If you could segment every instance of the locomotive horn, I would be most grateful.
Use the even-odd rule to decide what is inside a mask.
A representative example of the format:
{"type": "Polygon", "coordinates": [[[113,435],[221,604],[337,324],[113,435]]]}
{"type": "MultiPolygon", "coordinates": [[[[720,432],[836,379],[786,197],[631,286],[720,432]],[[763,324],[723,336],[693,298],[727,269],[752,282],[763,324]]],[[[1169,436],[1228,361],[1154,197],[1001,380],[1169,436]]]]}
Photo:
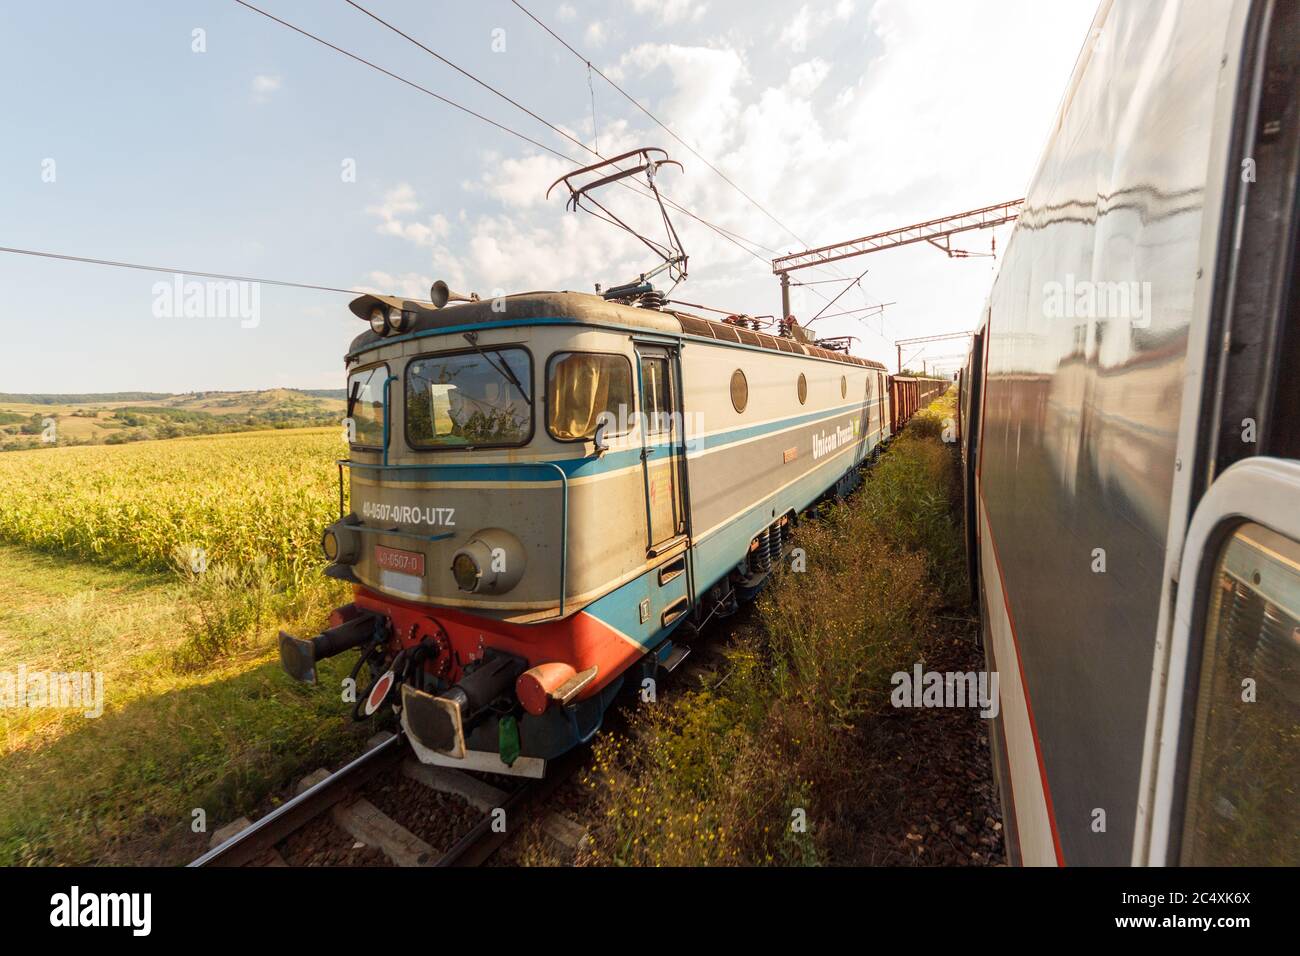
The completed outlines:
{"type": "Polygon", "coordinates": [[[431,285],[430,300],[436,308],[442,308],[452,301],[476,302],[480,300],[479,294],[475,293],[463,294],[450,290],[446,282],[438,280],[431,285]]]}

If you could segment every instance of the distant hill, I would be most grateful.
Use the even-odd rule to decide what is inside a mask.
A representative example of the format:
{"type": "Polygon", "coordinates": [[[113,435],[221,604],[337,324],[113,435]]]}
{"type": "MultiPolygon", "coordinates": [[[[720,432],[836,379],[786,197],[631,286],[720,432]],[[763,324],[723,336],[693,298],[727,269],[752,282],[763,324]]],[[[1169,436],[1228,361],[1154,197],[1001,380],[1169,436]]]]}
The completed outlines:
{"type": "Polygon", "coordinates": [[[0,451],[57,445],[110,444],[272,428],[315,427],[338,424],[346,412],[346,391],[341,389],[271,389],[255,391],[214,391],[183,393],[130,392],[73,394],[28,394],[0,393],[0,451]]]}
{"type": "Polygon", "coordinates": [[[127,392],[68,394],[40,394],[6,393],[0,392],[0,404],[14,403],[43,405],[66,404],[78,404],[102,402],[159,401],[173,397],[173,393],[147,392],[127,392]]]}
{"type": "Polygon", "coordinates": [[[288,388],[253,391],[220,391],[177,393],[135,391],[100,393],[0,393],[0,405],[7,404],[59,405],[68,404],[114,404],[128,402],[157,402],[180,401],[209,397],[260,395],[295,393],[318,398],[332,398],[342,400],[346,399],[346,389],[298,389],[288,388]]]}

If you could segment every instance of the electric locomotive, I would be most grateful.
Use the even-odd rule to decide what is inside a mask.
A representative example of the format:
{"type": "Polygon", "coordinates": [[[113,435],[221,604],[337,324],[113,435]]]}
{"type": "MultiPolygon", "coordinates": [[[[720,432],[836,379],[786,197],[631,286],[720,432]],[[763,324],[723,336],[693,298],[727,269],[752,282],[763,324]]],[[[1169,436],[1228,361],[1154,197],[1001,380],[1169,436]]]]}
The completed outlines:
{"type": "Polygon", "coordinates": [[[757,593],[786,552],[793,519],[825,494],[846,492],[859,480],[859,466],[891,433],[887,376],[881,364],[820,346],[791,319],[774,336],[743,316],[720,322],[665,308],[664,297],[647,283],[606,293],[532,292],[486,300],[455,294],[437,282],[428,301],[362,294],[349,308],[371,327],[352,342],[346,356],[350,455],[339,463],[339,517],[322,536],[330,576],[352,584],[353,600],[332,614],[329,629],[309,639],[280,634],[281,664],[295,678],[314,682],[319,660],[355,648],[360,652],[354,674],[372,681],[353,706],[356,718],[394,707],[415,754],[425,762],[529,776],[542,776],[547,761],[593,736],[624,680],[675,668],[689,650],[682,638],[757,593]]]}

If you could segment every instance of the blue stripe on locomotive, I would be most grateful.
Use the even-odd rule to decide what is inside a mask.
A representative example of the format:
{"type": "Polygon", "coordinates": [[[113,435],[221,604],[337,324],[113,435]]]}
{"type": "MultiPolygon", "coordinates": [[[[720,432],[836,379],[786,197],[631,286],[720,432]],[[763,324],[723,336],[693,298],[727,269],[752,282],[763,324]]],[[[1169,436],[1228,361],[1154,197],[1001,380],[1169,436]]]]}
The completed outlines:
{"type": "MultiPolygon", "coordinates": [[[[828,461],[783,489],[736,514],[706,539],[691,546],[690,555],[697,594],[705,591],[726,577],[747,554],[750,541],[773,521],[773,510],[777,516],[804,510],[843,479],[856,473],[855,469],[876,446],[869,436],[853,454],[854,462],[845,469],[837,460],[828,461]]],[[[649,651],[670,635],[685,618],[663,628],[654,615],[644,625],[640,621],[640,601],[658,595],[669,603],[686,594],[686,575],[682,575],[666,589],[657,585],[657,567],[630,581],[586,606],[583,611],[624,634],[649,651]]]]}

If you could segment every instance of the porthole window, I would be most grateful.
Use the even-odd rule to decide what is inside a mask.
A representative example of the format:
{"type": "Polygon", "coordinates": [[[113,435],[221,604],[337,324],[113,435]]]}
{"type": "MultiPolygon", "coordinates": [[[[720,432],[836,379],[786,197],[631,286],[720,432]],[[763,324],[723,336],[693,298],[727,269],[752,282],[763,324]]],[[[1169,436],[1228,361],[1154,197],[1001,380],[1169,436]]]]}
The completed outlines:
{"type": "Polygon", "coordinates": [[[842,398],[847,398],[847,377],[842,375],[841,380],[841,392],[842,398]]]}
{"type": "Polygon", "coordinates": [[[808,390],[806,377],[802,372],[799,376],[797,384],[798,399],[801,404],[805,404],[807,399],[807,392],[808,390]]]}
{"type": "Polygon", "coordinates": [[[736,369],[732,374],[730,382],[730,395],[733,406],[737,413],[743,413],[747,407],[748,395],[748,388],[746,376],[741,369],[736,369]]]}

